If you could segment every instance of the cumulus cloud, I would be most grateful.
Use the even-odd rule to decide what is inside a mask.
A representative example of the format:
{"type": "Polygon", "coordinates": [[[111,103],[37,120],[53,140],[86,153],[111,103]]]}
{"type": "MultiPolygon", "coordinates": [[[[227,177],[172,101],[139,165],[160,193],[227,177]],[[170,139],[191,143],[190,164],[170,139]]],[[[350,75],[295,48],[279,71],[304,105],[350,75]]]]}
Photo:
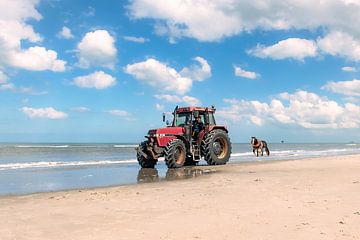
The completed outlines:
{"type": "Polygon", "coordinates": [[[57,36],[60,38],[66,39],[70,39],[74,38],[74,37],[71,31],[68,27],[64,26],[63,26],[61,31],[59,32],[57,36]]]}
{"type": "Polygon", "coordinates": [[[124,38],[124,40],[137,43],[144,43],[149,41],[149,39],[141,37],[127,36],[122,37],[124,38]]]}
{"type": "Polygon", "coordinates": [[[99,90],[108,88],[115,85],[116,83],[116,78],[110,75],[105,73],[102,71],[97,71],[93,73],[85,76],[81,76],[74,78],[74,84],[82,88],[92,88],[99,89],[99,90]]]}
{"type": "Polygon", "coordinates": [[[88,32],[78,44],[77,49],[79,56],[79,61],[78,65],[83,68],[88,68],[92,66],[99,66],[114,69],[116,61],[117,50],[115,46],[115,39],[110,35],[108,31],[104,30],[97,30],[92,32],[88,32]]]}
{"type": "Polygon", "coordinates": [[[131,75],[136,79],[142,82],[147,84],[156,89],[159,90],[176,93],[182,95],[191,90],[193,80],[194,81],[202,81],[207,78],[211,77],[211,68],[205,59],[199,57],[194,58],[199,64],[184,68],[179,72],[165,63],[163,63],[153,58],[151,58],[145,61],[132,64],[128,64],[125,68],[125,72],[131,75]]]}
{"type": "Polygon", "coordinates": [[[341,70],[345,72],[357,72],[357,69],[353,67],[345,66],[346,67],[342,67],[341,70]]]}
{"type": "MultiPolygon", "coordinates": [[[[321,1],[285,0],[281,1],[275,0],[264,1],[260,0],[246,1],[224,0],[194,0],[190,1],[176,0],[169,1],[155,0],[132,0],[127,8],[131,19],[153,19],[155,32],[159,35],[167,36],[172,43],[182,38],[192,38],[202,41],[218,41],[224,38],[256,30],[266,31],[281,30],[305,30],[312,31],[320,29],[325,35],[319,38],[318,44],[321,50],[325,53],[344,57],[356,61],[360,60],[359,48],[360,44],[360,29],[355,23],[360,21],[360,4],[358,0],[333,0],[321,1]]],[[[309,40],[298,42],[302,48],[297,51],[291,48],[286,51],[286,44],[281,46],[276,45],[270,48],[260,45],[254,49],[256,54],[263,57],[272,57],[276,59],[283,59],[289,57],[299,60],[316,55],[316,48],[314,42],[309,40]]]]}
{"type": "Polygon", "coordinates": [[[195,106],[201,106],[202,104],[200,100],[194,97],[188,96],[181,96],[165,94],[161,94],[159,95],[154,95],[154,97],[160,100],[163,100],[167,102],[174,103],[185,103],[186,105],[195,106]]]}
{"type": "Polygon", "coordinates": [[[53,119],[63,119],[68,117],[69,116],[65,113],[60,111],[58,111],[51,107],[43,108],[36,108],[24,107],[20,110],[30,118],[36,118],[53,119]]]}
{"type": "Polygon", "coordinates": [[[197,57],[193,59],[199,63],[197,64],[191,65],[190,67],[186,67],[181,70],[180,74],[185,77],[187,77],[193,80],[198,81],[202,81],[206,79],[211,77],[211,68],[207,61],[203,58],[198,56],[199,57],[197,57]]]}
{"type": "Polygon", "coordinates": [[[255,79],[259,77],[259,76],[260,75],[255,72],[247,71],[238,66],[234,66],[234,70],[235,76],[242,77],[250,79],[255,79]]]}
{"type": "Polygon", "coordinates": [[[242,122],[246,122],[260,126],[269,123],[276,123],[288,125],[296,125],[304,128],[317,129],[329,129],[356,128],[360,128],[360,120],[357,116],[360,112],[360,106],[350,103],[341,105],[336,102],[309,92],[299,90],[292,94],[286,92],[273,99],[269,102],[252,101],[233,99],[226,99],[223,101],[230,106],[220,109],[218,112],[219,117],[236,123],[242,122]]]}
{"type": "Polygon", "coordinates": [[[333,31],[328,34],[324,37],[323,38],[319,38],[317,42],[320,49],[326,53],[335,56],[341,56],[349,59],[355,61],[359,61],[360,59],[360,40],[349,34],[339,31],[333,31]]]}
{"type": "Polygon", "coordinates": [[[254,48],[247,51],[248,54],[256,56],[262,58],[271,58],[277,60],[288,58],[292,58],[296,60],[303,61],[305,57],[313,57],[317,56],[317,47],[315,42],[310,40],[303,39],[297,38],[288,38],[290,39],[283,40],[273,45],[269,46],[258,45],[254,48]]]}
{"type": "Polygon", "coordinates": [[[178,92],[179,94],[183,94],[187,92],[191,89],[192,85],[192,80],[189,78],[181,76],[175,69],[170,67],[166,64],[158,61],[158,60],[151,58],[145,61],[133,64],[128,64],[125,69],[125,72],[131,75],[136,79],[142,82],[147,84],[156,89],[165,91],[178,92]]]}
{"type": "Polygon", "coordinates": [[[222,38],[239,34],[257,29],[266,30],[312,29],[322,28],[330,30],[339,30],[359,36],[360,31],[354,22],[360,22],[360,17],[358,13],[360,9],[359,1],[339,0],[315,1],[289,0],[280,1],[274,0],[264,1],[260,0],[248,1],[220,0],[199,0],[189,1],[175,0],[171,1],[151,0],[132,0],[128,8],[131,17],[135,19],[154,19],[155,29],[158,33],[168,36],[172,41],[184,37],[194,38],[200,41],[216,41],[222,38]]]}
{"type": "Polygon", "coordinates": [[[342,94],[348,96],[360,97],[360,80],[354,79],[355,80],[347,81],[333,82],[329,82],[321,88],[335,93],[342,94]]]}
{"type": "Polygon", "coordinates": [[[47,50],[42,47],[31,47],[27,49],[17,52],[17,54],[11,55],[9,58],[9,62],[12,66],[29,70],[35,71],[39,71],[50,70],[56,72],[61,72],[65,70],[65,66],[66,62],[62,60],[57,60],[57,53],[52,50],[47,50]]]}
{"type": "Polygon", "coordinates": [[[35,8],[39,1],[35,0],[20,0],[16,1],[6,0],[2,0],[0,4],[0,66],[7,66],[35,71],[51,70],[52,71],[64,71],[65,69],[66,62],[57,58],[57,54],[54,50],[49,50],[43,47],[37,46],[33,46],[26,49],[22,48],[22,43],[27,42],[31,44],[39,43],[42,41],[42,37],[37,33],[36,33],[31,25],[26,22],[29,20],[41,20],[41,15],[35,8]]]}

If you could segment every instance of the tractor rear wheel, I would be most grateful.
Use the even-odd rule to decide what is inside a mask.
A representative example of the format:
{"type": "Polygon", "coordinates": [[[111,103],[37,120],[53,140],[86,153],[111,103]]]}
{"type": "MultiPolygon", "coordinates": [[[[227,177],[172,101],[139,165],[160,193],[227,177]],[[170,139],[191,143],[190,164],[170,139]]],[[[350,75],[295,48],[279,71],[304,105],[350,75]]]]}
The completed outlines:
{"type": "MultiPolygon", "coordinates": [[[[139,165],[143,168],[154,168],[157,162],[157,159],[154,159],[149,156],[147,157],[149,158],[144,157],[138,149],[137,154],[137,158],[139,165]]],[[[148,142],[144,141],[138,147],[142,152],[146,153],[147,143],[148,142]]]]}
{"type": "Polygon", "coordinates": [[[164,153],[165,162],[169,169],[170,168],[179,168],[183,166],[184,166],[185,161],[186,157],[186,152],[185,145],[183,141],[179,139],[174,139],[169,142],[166,147],[164,153]]]}
{"type": "Polygon", "coordinates": [[[231,144],[230,139],[225,131],[221,130],[214,130],[207,134],[202,143],[202,155],[203,155],[206,162],[210,165],[221,165],[226,164],[229,160],[231,153],[231,144]]]}

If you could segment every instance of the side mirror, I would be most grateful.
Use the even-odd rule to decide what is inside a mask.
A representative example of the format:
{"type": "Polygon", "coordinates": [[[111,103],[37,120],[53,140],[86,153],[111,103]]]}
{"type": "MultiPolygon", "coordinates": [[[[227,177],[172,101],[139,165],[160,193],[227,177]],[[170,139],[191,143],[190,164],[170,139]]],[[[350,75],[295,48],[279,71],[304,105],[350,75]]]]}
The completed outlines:
{"type": "Polygon", "coordinates": [[[163,122],[165,122],[165,113],[163,113],[163,122]]]}
{"type": "Polygon", "coordinates": [[[169,120],[166,120],[166,125],[169,126],[170,124],[169,120]]]}

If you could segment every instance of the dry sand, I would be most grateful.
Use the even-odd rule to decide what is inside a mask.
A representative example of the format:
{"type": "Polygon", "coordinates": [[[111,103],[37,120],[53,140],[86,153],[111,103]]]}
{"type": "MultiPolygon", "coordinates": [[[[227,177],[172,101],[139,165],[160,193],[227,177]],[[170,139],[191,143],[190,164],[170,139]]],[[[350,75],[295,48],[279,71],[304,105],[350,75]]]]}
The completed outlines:
{"type": "Polygon", "coordinates": [[[234,164],[218,167],[200,167],[200,169],[216,169],[215,173],[204,175],[198,178],[176,181],[141,184],[136,185],[52,193],[43,193],[24,196],[0,197],[0,240],[15,239],[87,239],[122,239],[126,240],[139,239],[291,239],[360,239],[360,155],[355,155],[255,164],[234,164]]]}

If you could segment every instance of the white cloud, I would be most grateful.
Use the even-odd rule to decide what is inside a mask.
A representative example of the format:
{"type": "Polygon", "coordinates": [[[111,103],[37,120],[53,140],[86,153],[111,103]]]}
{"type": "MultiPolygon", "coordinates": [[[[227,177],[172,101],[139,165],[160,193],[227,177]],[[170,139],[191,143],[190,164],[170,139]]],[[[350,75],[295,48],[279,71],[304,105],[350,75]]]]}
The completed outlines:
{"type": "Polygon", "coordinates": [[[77,49],[79,53],[79,66],[83,68],[88,68],[92,66],[97,66],[106,67],[112,69],[114,69],[116,61],[117,50],[115,46],[115,39],[110,35],[108,31],[104,30],[97,30],[95,31],[86,33],[86,34],[77,46],[77,49]]]}
{"type": "Polygon", "coordinates": [[[74,37],[71,31],[68,27],[64,26],[63,26],[61,31],[58,33],[58,37],[60,38],[69,39],[75,38],[74,37]]]}
{"type": "Polygon", "coordinates": [[[355,79],[351,81],[330,82],[329,82],[321,88],[335,93],[337,93],[342,94],[348,96],[353,96],[360,97],[360,80],[355,79]]]}
{"type": "Polygon", "coordinates": [[[357,69],[353,67],[345,66],[346,67],[342,67],[341,70],[345,72],[357,72],[357,69]]]}
{"type": "Polygon", "coordinates": [[[127,111],[123,110],[115,109],[113,110],[109,110],[108,112],[109,114],[121,117],[128,117],[130,115],[127,111]]]}
{"type": "Polygon", "coordinates": [[[13,91],[14,90],[16,89],[15,85],[11,83],[3,83],[5,84],[0,84],[0,90],[4,91],[9,90],[13,91]]]}
{"type": "Polygon", "coordinates": [[[175,92],[180,94],[184,94],[190,90],[192,86],[192,80],[189,78],[181,76],[175,69],[168,66],[164,63],[158,61],[155,59],[151,58],[145,61],[133,64],[128,64],[125,69],[125,72],[131,75],[136,79],[151,86],[152,87],[160,91],[168,91],[175,92]]]}
{"type": "Polygon", "coordinates": [[[167,102],[174,103],[185,103],[186,105],[195,106],[201,106],[202,104],[200,100],[194,97],[188,96],[182,96],[182,97],[175,95],[163,94],[159,94],[161,95],[154,95],[154,97],[160,100],[163,100],[167,102]]]}
{"type": "Polygon", "coordinates": [[[200,100],[194,97],[188,96],[183,96],[182,99],[183,102],[191,106],[201,106],[202,104],[200,100]]]}
{"type": "Polygon", "coordinates": [[[42,37],[37,33],[36,33],[31,25],[26,22],[29,20],[41,20],[41,15],[35,8],[39,1],[35,0],[20,0],[16,1],[6,0],[0,1],[0,66],[6,66],[26,69],[36,71],[50,70],[53,71],[64,71],[66,62],[62,60],[57,59],[57,53],[52,50],[47,50],[46,48],[38,46],[33,46],[26,49],[22,49],[22,42],[32,43],[39,43],[42,41],[42,37]]]}
{"type": "Polygon", "coordinates": [[[36,108],[25,107],[21,108],[21,111],[29,117],[32,118],[36,118],[55,119],[63,119],[68,117],[69,116],[65,113],[60,111],[58,111],[51,107],[43,108],[36,108]]]}
{"type": "Polygon", "coordinates": [[[184,76],[196,81],[202,81],[206,79],[211,77],[211,68],[207,61],[203,58],[198,56],[199,57],[194,58],[194,60],[198,62],[200,65],[200,66],[197,64],[191,65],[193,66],[183,68],[180,73],[180,75],[184,76]]]}
{"type": "Polygon", "coordinates": [[[165,107],[164,105],[156,103],[155,106],[156,110],[159,111],[164,111],[165,107]]]}
{"type": "Polygon", "coordinates": [[[162,94],[158,95],[154,95],[154,97],[160,100],[163,100],[167,102],[175,103],[182,102],[182,101],[181,97],[174,95],[165,94],[162,94]]]}
{"type": "Polygon", "coordinates": [[[182,95],[191,90],[193,80],[194,81],[202,81],[211,76],[211,67],[205,59],[201,57],[197,57],[193,59],[200,64],[195,64],[189,67],[185,67],[179,72],[165,63],[163,63],[153,58],[151,58],[145,61],[132,64],[128,64],[125,68],[125,72],[131,75],[136,79],[151,86],[156,89],[168,92],[173,92],[182,95]]]}
{"type": "Polygon", "coordinates": [[[126,36],[122,37],[127,41],[138,43],[144,43],[149,41],[150,40],[142,37],[126,36]]]}
{"type": "Polygon", "coordinates": [[[335,56],[341,56],[349,59],[355,61],[359,61],[360,59],[360,42],[359,38],[355,38],[355,37],[344,32],[338,31],[334,31],[321,38],[319,38],[317,42],[320,49],[326,53],[335,56]]]}
{"type": "Polygon", "coordinates": [[[303,39],[297,38],[288,38],[290,39],[283,40],[273,45],[269,46],[258,45],[254,48],[247,51],[247,53],[261,58],[271,58],[277,60],[288,58],[292,58],[296,60],[303,61],[305,57],[313,57],[317,56],[317,47],[315,42],[310,40],[303,39]]]}
{"type": "Polygon", "coordinates": [[[75,107],[70,110],[72,111],[81,113],[85,113],[90,111],[90,109],[86,107],[75,107]]]}
{"type": "Polygon", "coordinates": [[[131,115],[130,113],[124,110],[116,109],[111,110],[107,111],[107,113],[114,116],[121,117],[121,118],[126,120],[127,121],[136,121],[137,119],[132,116],[131,115]]]}
{"type": "Polygon", "coordinates": [[[78,87],[85,88],[105,89],[115,85],[116,83],[116,78],[112,77],[111,75],[107,74],[102,71],[97,71],[93,73],[85,76],[81,76],[74,78],[74,84],[78,86],[78,87]]]}
{"type": "Polygon", "coordinates": [[[247,71],[238,66],[234,66],[234,70],[235,76],[242,77],[250,79],[255,79],[259,77],[259,76],[260,75],[255,72],[247,71]]]}
{"type": "Polygon", "coordinates": [[[169,35],[170,41],[174,42],[177,38],[186,37],[192,37],[202,41],[212,41],[217,40],[225,36],[230,36],[240,32],[241,28],[238,24],[237,18],[224,12],[227,8],[229,1],[180,1],[182,0],[166,1],[135,0],[131,2],[130,6],[128,8],[132,18],[150,18],[163,20],[163,22],[158,22],[155,29],[158,34],[165,35],[169,35]]]}
{"type": "Polygon", "coordinates": [[[341,105],[336,102],[309,92],[303,91],[298,91],[293,94],[287,93],[283,93],[269,102],[250,101],[233,99],[225,99],[224,102],[231,105],[218,111],[218,116],[223,119],[231,121],[237,124],[241,122],[251,123],[259,126],[271,123],[276,123],[288,125],[296,125],[304,128],[317,129],[329,129],[356,128],[360,128],[360,119],[356,114],[360,114],[360,106],[350,103],[341,105]]]}
{"type": "Polygon", "coordinates": [[[57,53],[52,50],[47,50],[42,47],[31,47],[26,50],[20,51],[13,55],[9,57],[9,61],[12,66],[29,70],[38,71],[50,70],[56,72],[60,72],[65,71],[65,66],[66,62],[62,60],[57,60],[57,53]]]}
{"type": "Polygon", "coordinates": [[[358,0],[329,0],[325,1],[295,0],[270,0],[266,1],[260,0],[247,1],[225,0],[195,0],[191,1],[175,0],[170,1],[154,0],[132,0],[128,8],[131,18],[136,19],[154,19],[155,29],[158,34],[169,36],[171,42],[183,37],[195,38],[200,41],[217,41],[225,37],[236,35],[245,32],[249,32],[259,29],[267,31],[276,30],[288,30],[292,29],[303,30],[312,30],[320,28],[331,31],[337,30],[345,32],[354,36],[360,37],[360,30],[355,23],[360,21],[360,5],[358,0]]]}

